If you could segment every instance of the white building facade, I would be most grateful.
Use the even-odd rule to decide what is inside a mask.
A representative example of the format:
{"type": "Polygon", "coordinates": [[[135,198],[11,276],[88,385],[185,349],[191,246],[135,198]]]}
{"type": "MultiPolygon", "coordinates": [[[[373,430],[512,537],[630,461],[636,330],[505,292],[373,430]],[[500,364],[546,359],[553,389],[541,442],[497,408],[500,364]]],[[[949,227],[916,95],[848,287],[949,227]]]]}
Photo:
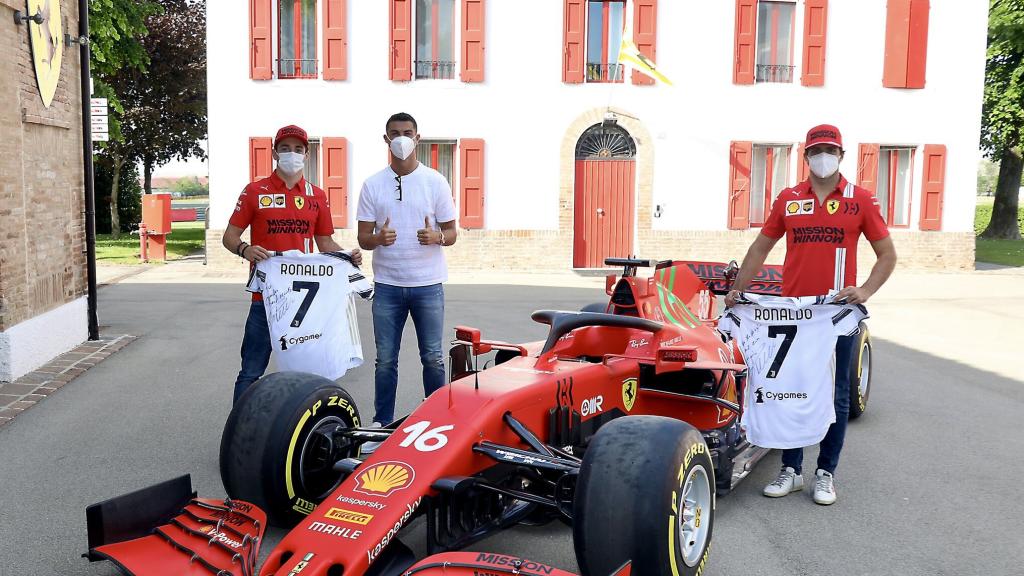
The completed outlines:
{"type": "MultiPolygon", "coordinates": [[[[973,268],[975,181],[985,57],[987,2],[952,0],[724,0],[700,3],[665,0],[253,0],[208,3],[210,208],[209,255],[212,265],[245,265],[218,245],[239,192],[248,181],[271,173],[270,139],[280,126],[298,123],[315,139],[306,177],[328,192],[340,243],[355,245],[355,210],[362,181],[386,165],[385,120],[402,110],[417,118],[422,139],[418,158],[449,177],[460,216],[460,240],[447,252],[449,265],[457,269],[563,270],[600,267],[604,257],[631,254],[654,258],[725,260],[741,257],[758,230],[774,194],[806,177],[801,144],[809,127],[830,122],[842,130],[846,154],[840,169],[848,179],[876,191],[904,267],[973,268]],[[636,44],[674,84],[652,84],[615,64],[624,21],[632,16],[636,44]]],[[[863,241],[861,273],[868,271],[874,255],[863,241]]]]}

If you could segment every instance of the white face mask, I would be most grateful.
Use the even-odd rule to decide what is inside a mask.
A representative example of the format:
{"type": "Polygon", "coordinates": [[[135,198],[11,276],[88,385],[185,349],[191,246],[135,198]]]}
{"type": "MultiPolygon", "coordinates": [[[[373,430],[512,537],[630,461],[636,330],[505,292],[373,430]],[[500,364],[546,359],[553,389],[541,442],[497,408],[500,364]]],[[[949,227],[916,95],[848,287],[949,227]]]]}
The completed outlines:
{"type": "Polygon", "coordinates": [[[284,173],[288,175],[292,175],[300,173],[304,169],[305,159],[304,154],[293,152],[279,152],[278,155],[277,167],[284,173]]]}
{"type": "Polygon", "coordinates": [[[390,149],[393,155],[399,159],[404,160],[410,156],[415,149],[416,145],[414,140],[406,136],[399,136],[391,140],[390,145],[390,149]]]}
{"type": "Polygon", "coordinates": [[[809,167],[812,173],[819,178],[823,179],[828,178],[835,174],[839,167],[839,157],[825,152],[808,157],[808,161],[809,167]]]}

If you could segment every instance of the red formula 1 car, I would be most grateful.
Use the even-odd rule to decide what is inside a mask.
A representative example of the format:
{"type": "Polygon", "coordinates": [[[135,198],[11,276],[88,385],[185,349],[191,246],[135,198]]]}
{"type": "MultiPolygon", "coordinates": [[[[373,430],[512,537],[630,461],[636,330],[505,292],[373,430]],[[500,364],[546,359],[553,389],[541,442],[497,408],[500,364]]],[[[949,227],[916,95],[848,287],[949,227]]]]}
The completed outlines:
{"type": "MultiPolygon", "coordinates": [[[[458,327],[451,352],[452,382],[423,402],[414,412],[382,429],[363,427],[354,401],[338,383],[305,373],[271,373],[253,386],[233,409],[222,436],[221,475],[230,499],[222,501],[195,499],[187,477],[89,507],[89,559],[112,559],[125,573],[143,576],[198,575],[357,576],[519,574],[572,575],[523,558],[457,550],[515,524],[561,520],[572,526],[577,563],[584,575],[636,574],[654,576],[702,575],[708,563],[716,497],[729,491],[767,451],[747,444],[738,424],[744,390],[744,366],[738,352],[715,331],[716,297],[728,288],[731,268],[714,263],[610,259],[605,263],[624,267],[622,278],[608,277],[609,302],[579,311],[538,310],[532,319],[550,326],[546,341],[520,345],[484,339],[478,329],[458,327]],[[418,560],[398,536],[416,516],[425,516],[427,557],[418,560]],[[293,527],[257,571],[258,548],[267,521],[293,527]],[[362,444],[383,442],[371,455],[360,456],[362,444]],[[653,277],[636,277],[637,267],[656,267],[653,277]],[[492,354],[493,366],[478,371],[483,356],[492,354]]],[[[856,363],[855,414],[864,410],[870,378],[870,340],[862,329],[861,362],[856,363]]],[[[778,292],[782,275],[769,266],[750,289],[764,293],[778,292]]]]}

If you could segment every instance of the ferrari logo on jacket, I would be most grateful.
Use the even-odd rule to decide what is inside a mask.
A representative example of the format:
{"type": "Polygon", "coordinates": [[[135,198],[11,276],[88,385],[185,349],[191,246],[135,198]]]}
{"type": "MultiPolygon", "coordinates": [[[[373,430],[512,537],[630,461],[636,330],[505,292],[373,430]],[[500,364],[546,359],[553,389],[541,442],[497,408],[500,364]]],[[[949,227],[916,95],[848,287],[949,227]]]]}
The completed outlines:
{"type": "Polygon", "coordinates": [[[304,207],[305,203],[304,198],[300,196],[296,196],[295,198],[294,196],[294,203],[296,208],[300,210],[304,207]]]}
{"type": "Polygon", "coordinates": [[[836,213],[838,210],[840,205],[840,201],[835,199],[827,201],[826,206],[827,212],[831,215],[836,213]]]}

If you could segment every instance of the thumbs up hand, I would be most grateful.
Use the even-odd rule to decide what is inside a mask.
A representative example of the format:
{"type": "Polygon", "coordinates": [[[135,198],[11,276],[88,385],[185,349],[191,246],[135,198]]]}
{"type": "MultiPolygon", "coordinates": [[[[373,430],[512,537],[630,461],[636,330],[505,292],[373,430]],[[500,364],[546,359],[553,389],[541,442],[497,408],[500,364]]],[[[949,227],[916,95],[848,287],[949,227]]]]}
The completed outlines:
{"type": "Polygon", "coordinates": [[[429,216],[425,216],[424,228],[417,231],[417,236],[418,240],[421,245],[428,245],[438,243],[440,237],[438,232],[434,230],[430,223],[429,216]]]}
{"type": "Polygon", "coordinates": [[[390,228],[390,217],[388,217],[377,233],[377,244],[380,246],[389,246],[395,243],[397,235],[394,229],[390,228]]]}

